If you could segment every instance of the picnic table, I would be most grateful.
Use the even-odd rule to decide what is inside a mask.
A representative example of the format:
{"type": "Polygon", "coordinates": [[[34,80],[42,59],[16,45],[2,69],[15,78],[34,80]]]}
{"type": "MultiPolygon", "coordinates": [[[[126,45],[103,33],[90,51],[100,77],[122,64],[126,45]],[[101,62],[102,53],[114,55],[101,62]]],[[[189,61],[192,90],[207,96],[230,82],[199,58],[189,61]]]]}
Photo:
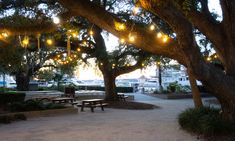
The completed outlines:
{"type": "Polygon", "coordinates": [[[121,101],[127,101],[125,100],[129,97],[127,96],[126,95],[122,93],[118,93],[117,96],[118,94],[118,99],[121,101]]]}
{"type": "Polygon", "coordinates": [[[82,103],[77,105],[78,106],[82,107],[81,108],[81,111],[84,111],[84,107],[89,107],[91,110],[91,112],[94,112],[94,108],[99,107],[101,107],[101,110],[104,111],[104,107],[108,105],[106,102],[105,104],[103,99],[88,99],[86,100],[82,100],[82,103]]]}

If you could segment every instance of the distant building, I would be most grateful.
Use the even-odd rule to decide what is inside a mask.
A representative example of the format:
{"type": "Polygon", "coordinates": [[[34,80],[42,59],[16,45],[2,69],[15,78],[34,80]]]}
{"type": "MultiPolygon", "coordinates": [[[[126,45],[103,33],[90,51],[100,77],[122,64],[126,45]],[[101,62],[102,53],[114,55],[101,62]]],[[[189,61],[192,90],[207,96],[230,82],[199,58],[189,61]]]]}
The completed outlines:
{"type": "MultiPolygon", "coordinates": [[[[162,81],[162,85],[163,89],[167,89],[170,83],[176,82],[181,85],[184,86],[190,86],[189,78],[187,74],[186,68],[184,66],[180,65],[176,67],[172,67],[168,68],[162,70],[161,75],[162,81]]],[[[146,79],[144,83],[140,85],[141,87],[148,91],[150,91],[159,90],[160,86],[159,85],[159,71],[157,68],[156,72],[156,76],[151,77],[153,78],[146,79]]],[[[201,84],[198,80],[197,83],[198,85],[202,85],[201,84]]]]}
{"type": "Polygon", "coordinates": [[[5,75],[5,80],[4,82],[4,78],[3,74],[1,75],[0,76],[0,87],[3,87],[5,83],[5,85],[6,87],[11,88],[16,88],[16,81],[15,81],[13,76],[7,75],[5,75]]]}

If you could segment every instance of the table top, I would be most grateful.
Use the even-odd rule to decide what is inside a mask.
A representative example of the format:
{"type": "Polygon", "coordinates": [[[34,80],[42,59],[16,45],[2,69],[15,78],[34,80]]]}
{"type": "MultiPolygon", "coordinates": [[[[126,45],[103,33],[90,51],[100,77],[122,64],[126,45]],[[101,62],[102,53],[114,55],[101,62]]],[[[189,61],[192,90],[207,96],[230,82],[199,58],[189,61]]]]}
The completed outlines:
{"type": "Polygon", "coordinates": [[[103,101],[103,99],[89,99],[85,100],[81,100],[84,102],[94,102],[103,101]]]}

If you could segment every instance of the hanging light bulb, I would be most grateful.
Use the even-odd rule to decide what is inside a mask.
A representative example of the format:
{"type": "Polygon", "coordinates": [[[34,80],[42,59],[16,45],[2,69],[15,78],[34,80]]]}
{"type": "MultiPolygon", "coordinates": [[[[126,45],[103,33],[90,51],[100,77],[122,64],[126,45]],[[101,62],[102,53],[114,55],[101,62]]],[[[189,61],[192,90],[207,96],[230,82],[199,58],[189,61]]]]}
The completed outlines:
{"type": "Polygon", "coordinates": [[[79,48],[77,48],[77,52],[80,52],[82,50],[79,48]]]}
{"type": "Polygon", "coordinates": [[[26,36],[25,36],[22,42],[22,46],[25,47],[27,47],[29,43],[29,38],[26,36]]]}
{"type": "Polygon", "coordinates": [[[60,19],[57,17],[53,17],[53,23],[55,24],[59,24],[60,23],[60,19]]]}
{"type": "Polygon", "coordinates": [[[207,60],[209,62],[213,59],[211,57],[207,57],[206,61],[207,60]]]}
{"type": "Polygon", "coordinates": [[[163,34],[160,32],[157,33],[157,38],[162,38],[163,34]]]}
{"type": "Polygon", "coordinates": [[[151,31],[155,30],[155,25],[153,24],[151,24],[149,28],[151,31]]]}
{"type": "Polygon", "coordinates": [[[78,56],[75,54],[72,56],[75,58],[78,56]]]}
{"type": "Polygon", "coordinates": [[[78,32],[76,31],[72,32],[71,34],[73,37],[74,38],[78,37],[78,32]]]}
{"type": "Polygon", "coordinates": [[[124,44],[125,43],[125,39],[123,38],[121,38],[120,41],[120,43],[124,44]]]}
{"type": "Polygon", "coordinates": [[[134,35],[130,33],[129,36],[129,40],[130,42],[134,42],[135,40],[135,36],[134,35]]]}
{"type": "Polygon", "coordinates": [[[162,39],[163,43],[166,43],[168,40],[169,39],[167,35],[164,35],[162,39]]]}
{"type": "Polygon", "coordinates": [[[134,42],[135,41],[135,37],[134,36],[130,36],[129,39],[130,42],[134,42]]]}
{"type": "Polygon", "coordinates": [[[91,29],[89,32],[90,36],[93,36],[94,34],[94,33],[91,29]]]}
{"type": "Polygon", "coordinates": [[[3,37],[7,38],[8,37],[8,33],[4,32],[2,34],[3,37]]]}
{"type": "Polygon", "coordinates": [[[115,28],[116,30],[121,31],[125,30],[126,28],[125,24],[123,23],[118,22],[114,22],[115,28]]]}
{"type": "Polygon", "coordinates": [[[47,39],[46,42],[48,45],[52,45],[53,44],[53,40],[51,39],[47,39]]]}

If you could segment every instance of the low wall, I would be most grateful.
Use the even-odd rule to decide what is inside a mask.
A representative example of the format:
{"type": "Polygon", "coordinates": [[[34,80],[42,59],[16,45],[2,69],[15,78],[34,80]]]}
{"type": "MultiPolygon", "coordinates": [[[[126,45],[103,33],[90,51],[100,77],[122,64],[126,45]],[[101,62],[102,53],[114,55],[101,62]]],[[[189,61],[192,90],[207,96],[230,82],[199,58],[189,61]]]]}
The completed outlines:
{"type": "MultiPolygon", "coordinates": [[[[177,94],[179,93],[175,94],[177,93],[174,93],[170,94],[151,94],[151,96],[153,96],[164,99],[183,99],[192,98],[192,94],[177,94]]],[[[207,93],[203,93],[202,92],[201,97],[211,97],[213,96],[207,93]]]]}
{"type": "Polygon", "coordinates": [[[45,110],[39,111],[35,111],[19,112],[5,114],[1,114],[1,116],[4,115],[10,116],[14,116],[16,114],[23,114],[28,118],[42,117],[49,116],[55,116],[69,114],[76,114],[78,113],[78,109],[73,107],[68,107],[70,108],[56,109],[45,110]]]}

